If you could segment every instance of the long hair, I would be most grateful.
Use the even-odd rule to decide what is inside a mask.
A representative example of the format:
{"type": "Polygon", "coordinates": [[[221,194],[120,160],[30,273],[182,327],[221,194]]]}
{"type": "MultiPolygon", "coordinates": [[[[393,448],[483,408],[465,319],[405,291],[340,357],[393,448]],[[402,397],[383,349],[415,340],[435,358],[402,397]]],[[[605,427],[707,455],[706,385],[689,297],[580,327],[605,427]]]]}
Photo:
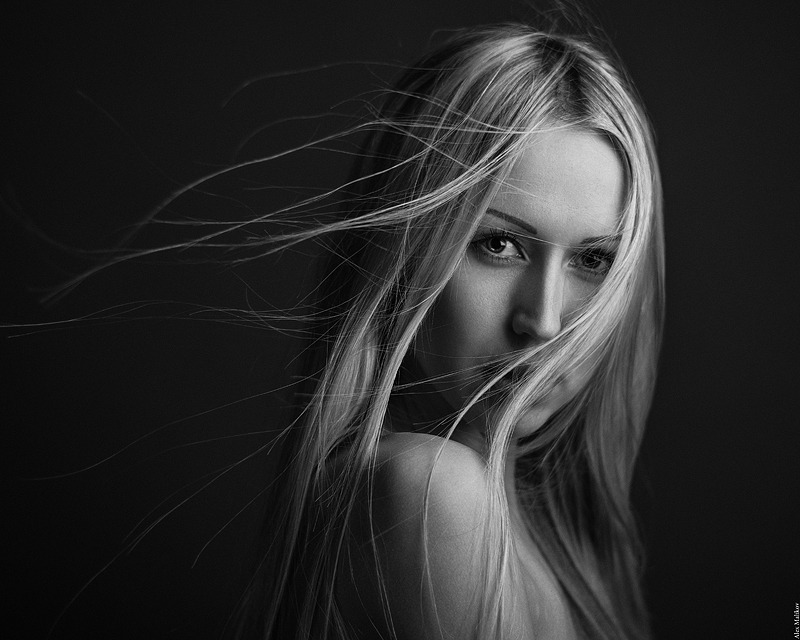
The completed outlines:
{"type": "Polygon", "coordinates": [[[579,393],[540,429],[517,445],[517,489],[528,529],[557,580],[579,636],[590,638],[644,638],[650,634],[640,586],[639,544],[629,504],[632,473],[652,395],[663,314],[663,239],[660,182],[650,127],[632,85],[614,58],[588,39],[537,31],[524,25],[505,24],[462,32],[405,72],[379,109],[342,202],[340,217],[313,232],[325,237],[330,256],[317,289],[317,313],[297,415],[286,433],[277,502],[268,526],[269,547],[244,605],[239,632],[265,638],[343,638],[349,635],[334,594],[335,577],[344,558],[346,524],[354,509],[358,486],[369,479],[402,363],[412,353],[423,322],[459,264],[491,198],[537,132],[564,128],[600,133],[617,152],[625,172],[626,199],[617,225],[621,244],[611,270],[596,294],[552,341],[506,356],[491,380],[454,417],[451,432],[474,403],[493,390],[493,383],[524,362],[529,372],[501,404],[489,437],[488,471],[497,496],[486,532],[485,582],[479,589],[481,620],[476,638],[503,637],[499,621],[506,597],[496,577],[507,573],[512,542],[503,494],[503,468],[515,422],[570,367],[588,366],[591,374],[579,393]],[[330,473],[335,456],[339,472],[330,473]]]}

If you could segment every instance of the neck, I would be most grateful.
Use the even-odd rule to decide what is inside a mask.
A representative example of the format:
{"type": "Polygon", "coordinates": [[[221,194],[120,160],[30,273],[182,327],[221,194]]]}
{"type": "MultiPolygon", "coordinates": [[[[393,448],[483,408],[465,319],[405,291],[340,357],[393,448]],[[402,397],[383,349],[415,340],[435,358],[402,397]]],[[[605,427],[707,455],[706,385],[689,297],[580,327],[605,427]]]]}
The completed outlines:
{"type": "MultiPolygon", "coordinates": [[[[427,433],[456,441],[478,452],[484,459],[488,458],[488,444],[483,430],[476,424],[476,420],[464,417],[454,430],[453,423],[458,413],[426,377],[414,360],[409,357],[403,364],[398,377],[398,383],[390,401],[390,409],[391,427],[393,431],[406,432],[427,433]]],[[[509,445],[504,472],[504,483],[512,519],[518,519],[520,512],[520,507],[516,494],[515,468],[516,464],[516,443],[514,439],[509,445]]]]}
{"type": "Polygon", "coordinates": [[[466,415],[453,427],[459,411],[453,407],[427,377],[413,358],[408,356],[401,367],[390,403],[391,428],[395,431],[426,433],[453,440],[471,448],[486,458],[488,454],[486,437],[480,420],[466,415]]]}

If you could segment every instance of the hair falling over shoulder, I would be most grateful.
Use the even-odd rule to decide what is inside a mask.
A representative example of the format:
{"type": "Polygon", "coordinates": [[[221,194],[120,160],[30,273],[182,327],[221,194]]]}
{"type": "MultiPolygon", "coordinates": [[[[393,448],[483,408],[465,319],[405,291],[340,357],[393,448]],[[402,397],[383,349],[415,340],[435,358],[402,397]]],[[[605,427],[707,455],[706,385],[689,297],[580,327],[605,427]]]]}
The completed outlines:
{"type": "MultiPolygon", "coordinates": [[[[514,354],[498,373],[498,379],[522,362],[537,364],[503,405],[490,444],[486,473],[497,488],[503,484],[503,462],[516,419],[560,372],[589,361],[592,373],[583,389],[541,429],[522,441],[515,474],[525,525],[556,578],[578,637],[614,640],[650,637],[641,587],[639,542],[629,502],[633,469],[652,395],[662,326],[664,260],[660,182],[651,129],[637,95],[618,61],[590,38],[542,32],[518,23],[462,31],[408,70],[385,96],[373,119],[356,125],[366,136],[352,179],[340,191],[340,215],[260,242],[259,250],[267,254],[293,243],[315,238],[324,244],[328,258],[320,278],[303,383],[294,420],[284,433],[276,499],[263,533],[265,550],[243,603],[233,634],[243,638],[356,638],[337,602],[335,582],[346,562],[347,524],[372,478],[380,439],[391,427],[386,418],[399,373],[424,320],[460,262],[489,199],[537,132],[570,127],[603,135],[618,155],[625,170],[625,204],[618,225],[621,247],[610,272],[596,296],[556,338],[540,348],[514,354]]],[[[501,622],[508,595],[496,578],[508,572],[508,512],[499,498],[487,530],[482,584],[478,586],[480,622],[474,638],[515,637],[501,622]]],[[[471,402],[492,391],[489,384],[471,402]]],[[[392,630],[391,614],[387,609],[386,628],[392,630]]]]}

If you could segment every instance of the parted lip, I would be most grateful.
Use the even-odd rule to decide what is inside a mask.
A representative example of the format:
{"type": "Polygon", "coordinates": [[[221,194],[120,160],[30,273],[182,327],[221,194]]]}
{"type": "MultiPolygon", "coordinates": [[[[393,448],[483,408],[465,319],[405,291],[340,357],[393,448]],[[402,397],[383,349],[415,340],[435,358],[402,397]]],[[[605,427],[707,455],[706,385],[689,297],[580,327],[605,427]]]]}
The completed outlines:
{"type": "MultiPolygon", "coordinates": [[[[517,382],[525,377],[530,370],[526,367],[522,366],[517,366],[500,378],[497,383],[504,385],[517,382]]],[[[483,368],[482,375],[485,380],[488,381],[496,377],[503,369],[503,365],[494,363],[483,368]]]]}
{"type": "MultiPolygon", "coordinates": [[[[495,384],[503,387],[520,382],[530,375],[531,371],[530,367],[522,365],[515,367],[500,378],[495,384]]],[[[483,373],[484,378],[487,382],[495,377],[502,369],[502,365],[494,364],[485,366],[483,373]]],[[[563,374],[558,376],[554,382],[553,387],[554,388],[562,384],[566,379],[566,375],[563,374]]]]}

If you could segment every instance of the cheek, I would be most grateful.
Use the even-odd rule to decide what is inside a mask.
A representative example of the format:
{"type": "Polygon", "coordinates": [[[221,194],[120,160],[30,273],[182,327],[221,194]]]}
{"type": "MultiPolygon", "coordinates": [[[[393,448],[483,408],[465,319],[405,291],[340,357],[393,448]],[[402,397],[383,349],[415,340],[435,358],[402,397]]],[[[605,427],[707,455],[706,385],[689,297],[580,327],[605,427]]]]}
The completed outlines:
{"type": "Polygon", "coordinates": [[[437,301],[423,328],[427,352],[439,360],[438,370],[458,368],[458,359],[463,367],[465,360],[479,359],[497,355],[503,328],[503,306],[501,289],[477,277],[473,270],[464,267],[450,281],[437,301]]]}
{"type": "Polygon", "coordinates": [[[599,282],[590,282],[576,277],[572,277],[566,280],[565,288],[563,297],[562,322],[562,326],[567,324],[589,303],[596,293],[601,283],[599,282]]]}

